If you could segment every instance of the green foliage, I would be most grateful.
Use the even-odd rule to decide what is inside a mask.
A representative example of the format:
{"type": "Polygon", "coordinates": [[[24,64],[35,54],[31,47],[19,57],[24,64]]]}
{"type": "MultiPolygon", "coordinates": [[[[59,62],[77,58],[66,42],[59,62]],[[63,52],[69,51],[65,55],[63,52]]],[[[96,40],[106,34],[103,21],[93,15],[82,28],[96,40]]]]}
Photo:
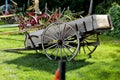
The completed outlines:
{"type": "Polygon", "coordinates": [[[90,0],[40,0],[40,9],[43,10],[44,10],[45,3],[49,4],[48,5],[48,9],[51,10],[55,8],[61,7],[61,9],[65,9],[63,8],[67,9],[68,6],[72,12],[74,12],[85,11],[87,15],[89,7],[89,4],[90,0]]]}
{"type": "Polygon", "coordinates": [[[112,3],[112,0],[107,1],[109,0],[105,0],[103,1],[96,6],[95,9],[95,13],[98,14],[103,14],[107,13],[112,3]]]}
{"type": "Polygon", "coordinates": [[[72,11],[68,9],[67,10],[66,9],[62,15],[64,15],[59,19],[65,22],[71,21],[76,19],[73,15],[72,11]]]}
{"type": "Polygon", "coordinates": [[[102,0],[96,1],[94,0],[94,4],[95,2],[94,7],[94,13],[99,14],[104,14],[108,13],[109,9],[112,5],[114,2],[120,4],[120,0],[102,0]]]}
{"type": "Polygon", "coordinates": [[[120,5],[119,5],[115,3],[114,3],[112,7],[109,9],[109,13],[111,16],[114,28],[115,29],[111,32],[109,32],[109,34],[116,37],[120,37],[120,5]]]}

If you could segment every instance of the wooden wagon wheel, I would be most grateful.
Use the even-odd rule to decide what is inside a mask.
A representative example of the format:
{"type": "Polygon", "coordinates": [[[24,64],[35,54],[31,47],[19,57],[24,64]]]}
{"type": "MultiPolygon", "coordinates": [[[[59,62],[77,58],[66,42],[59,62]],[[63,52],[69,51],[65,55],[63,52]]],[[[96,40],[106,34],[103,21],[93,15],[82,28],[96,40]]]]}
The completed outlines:
{"type": "Polygon", "coordinates": [[[58,59],[70,61],[71,60],[76,56],[79,50],[80,44],[80,42],[76,30],[69,25],[70,24],[64,23],[59,23],[55,22],[55,23],[50,24],[44,31],[42,35],[42,47],[45,55],[51,60],[53,59],[54,60],[60,60],[58,59]]]}
{"type": "Polygon", "coordinates": [[[89,33],[91,34],[87,34],[83,35],[81,39],[79,40],[81,40],[80,45],[81,43],[80,52],[81,53],[87,54],[90,58],[91,56],[91,55],[96,49],[99,44],[99,33],[89,33]]]}

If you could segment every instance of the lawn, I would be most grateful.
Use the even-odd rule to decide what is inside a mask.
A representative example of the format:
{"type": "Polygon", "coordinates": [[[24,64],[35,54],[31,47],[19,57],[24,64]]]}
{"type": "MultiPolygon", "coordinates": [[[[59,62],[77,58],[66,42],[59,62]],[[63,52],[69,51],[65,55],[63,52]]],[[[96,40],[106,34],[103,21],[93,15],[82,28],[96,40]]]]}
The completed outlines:
{"type": "MultiPolygon", "coordinates": [[[[21,34],[3,35],[0,35],[0,80],[53,80],[54,78],[54,74],[58,66],[58,63],[59,61],[48,60],[46,56],[41,53],[38,55],[34,52],[36,51],[25,51],[11,52],[7,52],[3,51],[6,49],[15,48],[24,47],[24,36],[21,32],[21,34]]],[[[108,36],[100,35],[100,44],[92,55],[92,57],[90,58],[86,58],[85,60],[81,59],[81,55],[79,54],[77,55],[73,61],[67,62],[66,63],[66,80],[119,80],[120,78],[120,37],[119,39],[113,38],[108,36]]],[[[16,30],[16,28],[0,28],[0,33],[11,30],[16,30]]],[[[40,52],[42,52],[41,50],[40,52]]]]}

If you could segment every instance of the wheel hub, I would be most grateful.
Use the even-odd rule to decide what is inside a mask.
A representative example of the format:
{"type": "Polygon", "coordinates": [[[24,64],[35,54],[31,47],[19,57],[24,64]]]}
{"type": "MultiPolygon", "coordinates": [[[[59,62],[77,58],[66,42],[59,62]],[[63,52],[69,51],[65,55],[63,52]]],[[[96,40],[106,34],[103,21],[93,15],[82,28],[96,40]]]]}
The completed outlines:
{"type": "Polygon", "coordinates": [[[62,40],[58,40],[57,43],[58,45],[62,45],[63,43],[63,41],[62,40]]]}

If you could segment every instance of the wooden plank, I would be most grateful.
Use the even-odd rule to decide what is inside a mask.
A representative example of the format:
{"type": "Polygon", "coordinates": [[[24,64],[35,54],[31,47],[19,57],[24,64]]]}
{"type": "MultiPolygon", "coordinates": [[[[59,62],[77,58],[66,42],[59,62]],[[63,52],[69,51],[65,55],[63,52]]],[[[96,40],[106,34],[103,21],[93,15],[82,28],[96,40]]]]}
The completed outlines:
{"type": "Polygon", "coordinates": [[[39,28],[28,28],[30,29],[19,30],[7,32],[4,32],[0,33],[0,35],[5,35],[16,34],[23,33],[27,31],[33,31],[39,28]]]}
{"type": "Polygon", "coordinates": [[[12,27],[16,27],[20,24],[6,24],[4,25],[0,25],[0,28],[7,28],[12,27]]]}
{"type": "Polygon", "coordinates": [[[8,15],[1,15],[0,18],[12,17],[16,15],[15,14],[12,14],[8,15]]]}

